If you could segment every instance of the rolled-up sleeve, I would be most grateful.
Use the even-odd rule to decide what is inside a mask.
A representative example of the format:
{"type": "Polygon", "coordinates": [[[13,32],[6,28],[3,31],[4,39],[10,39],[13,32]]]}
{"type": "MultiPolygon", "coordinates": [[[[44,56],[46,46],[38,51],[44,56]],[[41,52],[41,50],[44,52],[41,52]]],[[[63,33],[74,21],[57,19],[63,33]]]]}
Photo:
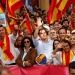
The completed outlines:
{"type": "Polygon", "coordinates": [[[39,37],[35,38],[32,36],[32,39],[35,46],[36,48],[38,45],[39,37]]]}

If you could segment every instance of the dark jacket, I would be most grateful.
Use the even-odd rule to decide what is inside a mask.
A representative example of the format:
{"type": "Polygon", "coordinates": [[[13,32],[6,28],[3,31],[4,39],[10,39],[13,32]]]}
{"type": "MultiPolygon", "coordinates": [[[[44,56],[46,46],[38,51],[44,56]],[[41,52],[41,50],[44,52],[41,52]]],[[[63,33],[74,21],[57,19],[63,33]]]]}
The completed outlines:
{"type": "MultiPolygon", "coordinates": [[[[33,65],[37,62],[35,62],[36,55],[37,57],[37,52],[35,48],[31,48],[28,52],[24,59],[24,61],[30,60],[31,65],[33,65]]],[[[24,54],[24,50],[21,50],[20,54],[19,55],[16,60],[16,64],[18,64],[18,65],[23,67],[23,63],[22,58],[24,54]]],[[[26,65],[25,67],[27,67],[26,65]]]]}

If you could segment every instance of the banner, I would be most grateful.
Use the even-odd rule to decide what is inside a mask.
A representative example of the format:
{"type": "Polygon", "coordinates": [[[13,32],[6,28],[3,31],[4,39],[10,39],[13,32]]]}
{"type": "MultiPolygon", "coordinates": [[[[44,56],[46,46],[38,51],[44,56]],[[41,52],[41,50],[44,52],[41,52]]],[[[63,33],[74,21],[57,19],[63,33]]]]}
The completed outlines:
{"type": "Polygon", "coordinates": [[[25,68],[17,66],[7,66],[8,68],[12,73],[12,75],[69,75],[68,68],[68,67],[61,66],[49,65],[51,66],[43,65],[36,65],[36,66],[25,68]]]}
{"type": "Polygon", "coordinates": [[[6,18],[5,13],[0,13],[0,24],[4,26],[5,28],[6,26],[6,18]]]}

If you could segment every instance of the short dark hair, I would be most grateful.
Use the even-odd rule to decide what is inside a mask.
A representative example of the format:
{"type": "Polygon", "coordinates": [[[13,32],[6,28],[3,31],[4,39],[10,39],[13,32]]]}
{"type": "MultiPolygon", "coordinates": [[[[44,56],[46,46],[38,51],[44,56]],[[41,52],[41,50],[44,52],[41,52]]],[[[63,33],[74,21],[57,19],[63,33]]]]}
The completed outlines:
{"type": "Polygon", "coordinates": [[[71,69],[75,69],[75,61],[74,61],[70,63],[69,66],[69,72],[70,70],[71,69]]]}
{"type": "Polygon", "coordinates": [[[68,43],[68,44],[71,50],[72,46],[69,40],[64,39],[63,41],[62,39],[62,42],[67,43],[68,43]]]}
{"type": "Polygon", "coordinates": [[[53,49],[54,51],[55,47],[54,45],[55,41],[61,42],[59,41],[61,40],[55,39],[53,42],[53,49]]]}
{"type": "Polygon", "coordinates": [[[74,32],[70,34],[73,34],[71,35],[75,34],[75,32],[74,32]]]}
{"type": "Polygon", "coordinates": [[[0,24],[0,27],[4,27],[4,26],[0,24]]]}
{"type": "Polygon", "coordinates": [[[55,20],[53,24],[55,24],[55,22],[60,22],[57,20],[55,20]]]}
{"type": "Polygon", "coordinates": [[[69,25],[69,23],[68,19],[64,19],[62,22],[62,25],[66,20],[68,23],[69,25]]]}
{"type": "Polygon", "coordinates": [[[36,16],[32,16],[31,14],[30,18],[34,19],[35,23],[37,21],[36,16]]]}
{"type": "Polygon", "coordinates": [[[39,29],[38,35],[40,35],[40,31],[43,30],[45,30],[46,34],[48,35],[48,31],[46,31],[46,29],[44,28],[40,28],[42,29],[39,29]]]}
{"type": "Polygon", "coordinates": [[[67,30],[63,27],[59,29],[58,32],[59,34],[60,30],[64,29],[67,34],[67,30]]]}
{"type": "Polygon", "coordinates": [[[23,37],[22,35],[19,35],[16,40],[18,40],[19,36],[20,37],[24,38],[23,37]]]}

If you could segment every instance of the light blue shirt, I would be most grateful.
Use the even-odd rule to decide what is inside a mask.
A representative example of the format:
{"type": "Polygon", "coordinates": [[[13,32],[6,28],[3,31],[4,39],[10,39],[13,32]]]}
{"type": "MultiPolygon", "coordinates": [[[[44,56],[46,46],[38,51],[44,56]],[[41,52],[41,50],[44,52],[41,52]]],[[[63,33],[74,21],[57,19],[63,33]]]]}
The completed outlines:
{"type": "Polygon", "coordinates": [[[53,50],[53,41],[51,40],[46,41],[48,42],[42,42],[44,41],[37,39],[39,38],[34,39],[33,37],[33,42],[37,51],[38,55],[43,54],[46,56],[47,60],[47,62],[50,61],[52,61],[52,57],[51,57],[53,50]]]}

